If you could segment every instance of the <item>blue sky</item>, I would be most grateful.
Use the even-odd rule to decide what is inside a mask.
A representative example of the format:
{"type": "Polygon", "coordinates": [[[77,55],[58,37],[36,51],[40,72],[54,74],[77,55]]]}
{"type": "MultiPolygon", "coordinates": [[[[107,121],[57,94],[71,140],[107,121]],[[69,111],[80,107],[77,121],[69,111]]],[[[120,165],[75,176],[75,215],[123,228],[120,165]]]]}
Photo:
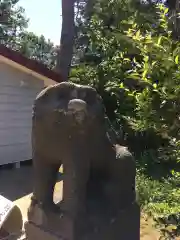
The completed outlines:
{"type": "Polygon", "coordinates": [[[49,39],[56,44],[59,44],[60,40],[61,26],[61,0],[50,0],[52,1],[44,0],[19,0],[18,5],[22,6],[25,10],[26,12],[26,16],[30,19],[29,26],[28,30],[33,32],[38,35],[39,35],[43,34],[47,40],[48,39],[49,39]]]}

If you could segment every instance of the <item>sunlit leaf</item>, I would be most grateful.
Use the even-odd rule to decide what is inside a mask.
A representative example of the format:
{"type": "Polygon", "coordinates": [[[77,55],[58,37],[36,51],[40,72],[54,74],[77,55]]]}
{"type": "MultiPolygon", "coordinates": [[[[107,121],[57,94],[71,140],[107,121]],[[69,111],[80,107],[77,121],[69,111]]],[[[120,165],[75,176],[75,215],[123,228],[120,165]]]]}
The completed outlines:
{"type": "Polygon", "coordinates": [[[173,225],[170,225],[166,227],[166,230],[170,232],[172,232],[177,229],[177,226],[173,225]]]}
{"type": "Polygon", "coordinates": [[[179,58],[178,54],[175,58],[175,63],[178,64],[179,62],[179,58]]]}
{"type": "Polygon", "coordinates": [[[167,14],[169,10],[170,9],[166,8],[165,7],[164,14],[167,14]]]}
{"type": "Polygon", "coordinates": [[[153,88],[157,89],[155,88],[157,88],[157,84],[155,83],[153,84],[153,88]]]}

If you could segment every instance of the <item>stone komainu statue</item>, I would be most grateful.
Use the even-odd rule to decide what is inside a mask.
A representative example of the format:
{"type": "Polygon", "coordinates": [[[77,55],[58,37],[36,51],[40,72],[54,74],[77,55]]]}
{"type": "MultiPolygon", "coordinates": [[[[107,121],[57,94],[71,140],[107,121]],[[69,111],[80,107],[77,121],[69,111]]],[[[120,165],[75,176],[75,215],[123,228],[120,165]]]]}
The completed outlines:
{"type": "Polygon", "coordinates": [[[101,97],[99,96],[94,88],[87,86],[82,86],[67,82],[63,82],[44,89],[37,97],[34,104],[33,113],[32,139],[34,178],[35,181],[32,202],[29,211],[29,219],[35,204],[39,205],[44,211],[52,211],[57,212],[57,208],[53,201],[53,194],[54,188],[57,178],[59,168],[63,163],[63,200],[61,206],[61,210],[68,213],[73,217],[85,210],[85,205],[87,194],[87,185],[91,176],[97,176],[94,181],[102,177],[103,181],[102,190],[107,198],[111,206],[124,207],[131,203],[135,200],[135,163],[133,157],[126,147],[121,146],[108,136],[105,112],[101,97]]]}

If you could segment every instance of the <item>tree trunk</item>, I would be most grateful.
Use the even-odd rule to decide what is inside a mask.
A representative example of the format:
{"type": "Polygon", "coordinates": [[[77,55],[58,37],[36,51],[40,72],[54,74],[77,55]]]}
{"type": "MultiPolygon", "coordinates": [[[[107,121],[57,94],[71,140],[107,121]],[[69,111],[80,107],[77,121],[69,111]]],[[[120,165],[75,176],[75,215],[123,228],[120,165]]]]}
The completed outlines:
{"type": "Polygon", "coordinates": [[[175,13],[175,30],[174,28],[176,39],[179,40],[180,38],[180,23],[179,14],[178,16],[180,9],[180,1],[178,0],[176,0],[175,13]]]}
{"type": "Polygon", "coordinates": [[[176,8],[176,4],[177,0],[167,0],[166,3],[168,7],[170,10],[174,10],[176,8]]]}
{"type": "Polygon", "coordinates": [[[74,0],[62,0],[62,27],[60,44],[60,48],[58,52],[57,60],[56,71],[61,74],[63,81],[67,81],[68,79],[69,74],[71,66],[72,57],[73,55],[74,35],[75,31],[74,16],[74,0]]]}
{"type": "Polygon", "coordinates": [[[170,13],[170,19],[172,24],[173,32],[173,37],[174,39],[179,40],[180,38],[180,20],[178,15],[180,10],[180,0],[167,0],[166,3],[169,9],[170,13]]]}

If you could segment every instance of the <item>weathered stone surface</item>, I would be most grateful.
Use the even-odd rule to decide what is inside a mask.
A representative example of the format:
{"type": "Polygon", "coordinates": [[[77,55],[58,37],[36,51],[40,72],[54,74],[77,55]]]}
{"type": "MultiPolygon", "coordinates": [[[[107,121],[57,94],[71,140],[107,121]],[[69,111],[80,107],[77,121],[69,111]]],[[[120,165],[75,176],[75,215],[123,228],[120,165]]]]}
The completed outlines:
{"type": "Polygon", "coordinates": [[[46,240],[66,240],[58,236],[53,233],[46,230],[41,226],[38,226],[32,223],[27,222],[26,224],[25,222],[26,235],[26,239],[31,240],[31,239],[36,240],[41,240],[39,239],[46,240]]]}
{"type": "Polygon", "coordinates": [[[136,172],[134,159],[126,147],[120,146],[116,141],[114,136],[108,134],[106,122],[106,116],[103,104],[101,98],[93,88],[86,86],[81,86],[66,82],[49,87],[41,92],[37,97],[34,104],[33,113],[32,143],[33,147],[34,185],[33,197],[28,214],[28,220],[40,226],[47,227],[55,233],[59,232],[63,232],[65,238],[70,240],[83,239],[92,239],[85,236],[88,231],[90,235],[94,234],[98,236],[97,240],[104,239],[123,239],[114,233],[120,230],[122,224],[122,233],[126,226],[129,222],[129,228],[136,226],[136,233],[132,239],[138,239],[138,213],[138,207],[131,213],[127,210],[135,200],[135,174],[136,172]],[[63,199],[59,206],[54,204],[53,199],[54,186],[57,179],[58,169],[63,163],[63,199]],[[125,214],[116,215],[121,209],[126,209],[125,214]],[[99,227],[104,235],[98,235],[99,227]],[[99,222],[100,226],[96,226],[96,221],[99,222]],[[98,209],[93,215],[93,209],[98,209]],[[114,219],[122,219],[114,222],[114,219]],[[134,219],[132,225],[130,219],[134,219]]]}

